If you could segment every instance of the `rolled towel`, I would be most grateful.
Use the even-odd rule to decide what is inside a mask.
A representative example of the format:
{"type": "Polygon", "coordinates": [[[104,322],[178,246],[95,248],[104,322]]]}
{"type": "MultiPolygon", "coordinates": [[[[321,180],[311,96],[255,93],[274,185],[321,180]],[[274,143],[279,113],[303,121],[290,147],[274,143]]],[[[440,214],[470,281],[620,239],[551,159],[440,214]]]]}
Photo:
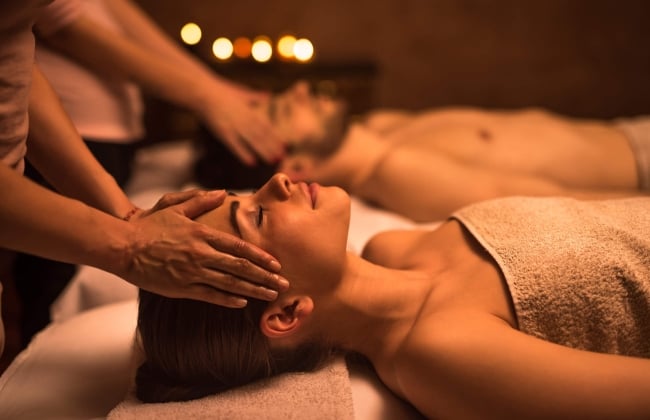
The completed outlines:
{"type": "Polygon", "coordinates": [[[352,394],[348,370],[343,357],[337,357],[320,370],[308,373],[289,373],[254,383],[222,393],[190,401],[147,404],[138,401],[132,393],[109,413],[108,420],[147,419],[236,419],[240,420],[254,419],[285,420],[311,418],[316,419],[354,419],[352,394]]]}

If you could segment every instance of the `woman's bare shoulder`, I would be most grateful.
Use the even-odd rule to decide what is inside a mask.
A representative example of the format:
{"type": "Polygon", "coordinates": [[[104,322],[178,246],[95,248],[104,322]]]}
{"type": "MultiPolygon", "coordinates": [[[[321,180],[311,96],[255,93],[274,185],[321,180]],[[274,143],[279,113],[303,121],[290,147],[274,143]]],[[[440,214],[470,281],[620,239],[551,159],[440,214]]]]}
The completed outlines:
{"type": "Polygon", "coordinates": [[[419,248],[419,244],[423,238],[432,232],[429,230],[424,230],[411,229],[407,230],[395,230],[382,232],[375,235],[367,242],[361,254],[363,258],[369,261],[389,268],[404,269],[409,268],[410,255],[419,248]]]}

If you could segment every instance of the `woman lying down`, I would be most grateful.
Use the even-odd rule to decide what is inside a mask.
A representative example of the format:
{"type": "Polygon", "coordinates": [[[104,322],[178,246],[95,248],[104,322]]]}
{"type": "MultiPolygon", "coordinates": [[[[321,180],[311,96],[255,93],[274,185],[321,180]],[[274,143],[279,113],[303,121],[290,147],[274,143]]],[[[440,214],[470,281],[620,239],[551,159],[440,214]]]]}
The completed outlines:
{"type": "Polygon", "coordinates": [[[429,418],[550,418],[558,416],[584,418],[642,418],[650,411],[650,198],[634,198],[611,201],[583,202],[565,198],[511,198],[485,202],[462,209],[433,231],[401,231],[381,233],[369,242],[361,258],[345,251],[350,204],[348,195],[340,188],[291,183],[284,174],[276,175],[252,196],[231,196],[224,205],[203,217],[200,221],[238,235],[277,255],[292,286],[273,302],[250,301],[246,309],[229,309],[190,300],[171,299],[141,291],[138,324],[145,360],[136,373],[137,396],[144,402],[187,400],[222,391],[283,372],[315,369],[336,352],[359,352],[372,363],[383,383],[429,418]]]}

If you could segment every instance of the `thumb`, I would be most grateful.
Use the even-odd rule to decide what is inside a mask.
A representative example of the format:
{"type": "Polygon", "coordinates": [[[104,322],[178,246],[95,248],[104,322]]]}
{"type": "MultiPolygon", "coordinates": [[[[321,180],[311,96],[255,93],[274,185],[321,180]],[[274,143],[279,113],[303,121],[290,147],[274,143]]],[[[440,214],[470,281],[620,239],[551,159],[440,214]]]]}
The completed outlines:
{"type": "Polygon", "coordinates": [[[209,211],[210,211],[218,207],[223,203],[227,193],[223,190],[214,190],[216,191],[211,191],[204,194],[200,194],[181,203],[174,206],[175,210],[189,218],[194,219],[209,211]]]}

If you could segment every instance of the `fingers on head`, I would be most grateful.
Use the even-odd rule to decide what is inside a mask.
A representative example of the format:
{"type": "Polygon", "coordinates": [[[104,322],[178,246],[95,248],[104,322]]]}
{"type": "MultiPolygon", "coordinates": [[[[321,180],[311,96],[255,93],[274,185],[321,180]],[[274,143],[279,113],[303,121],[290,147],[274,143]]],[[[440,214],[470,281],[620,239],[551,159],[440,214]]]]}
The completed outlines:
{"type": "Polygon", "coordinates": [[[191,299],[197,300],[229,308],[242,308],[246,306],[247,300],[241,296],[229,293],[210,286],[205,284],[197,284],[193,286],[191,296],[188,297],[191,299]]]}

